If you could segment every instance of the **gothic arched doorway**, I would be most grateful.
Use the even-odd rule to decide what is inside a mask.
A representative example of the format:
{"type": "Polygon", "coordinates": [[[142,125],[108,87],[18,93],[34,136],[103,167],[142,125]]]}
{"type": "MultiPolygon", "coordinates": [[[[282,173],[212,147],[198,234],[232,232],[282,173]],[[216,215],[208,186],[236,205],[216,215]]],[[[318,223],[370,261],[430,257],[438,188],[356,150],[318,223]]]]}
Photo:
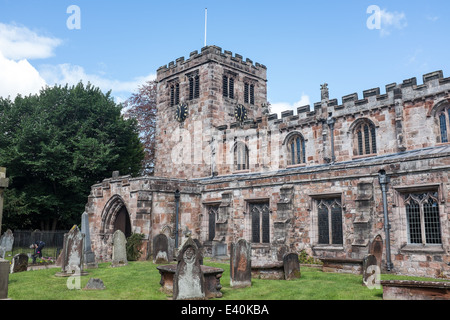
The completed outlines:
{"type": "Polygon", "coordinates": [[[129,215],[125,205],[121,207],[121,208],[117,213],[115,218],[114,225],[114,230],[112,231],[120,230],[124,233],[126,238],[127,238],[131,236],[131,224],[129,215]]]}
{"type": "Polygon", "coordinates": [[[126,237],[132,236],[130,216],[124,201],[119,195],[113,195],[107,203],[104,208],[102,214],[102,218],[101,233],[109,239],[108,235],[112,235],[115,231],[120,230],[124,233],[126,237]]]}

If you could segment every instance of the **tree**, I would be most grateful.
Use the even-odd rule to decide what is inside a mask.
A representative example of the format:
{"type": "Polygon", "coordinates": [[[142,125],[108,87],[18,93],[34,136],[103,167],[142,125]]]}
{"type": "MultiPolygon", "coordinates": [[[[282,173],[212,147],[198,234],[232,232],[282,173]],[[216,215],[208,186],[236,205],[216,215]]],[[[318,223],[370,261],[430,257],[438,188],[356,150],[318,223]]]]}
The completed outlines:
{"type": "Polygon", "coordinates": [[[147,175],[152,175],[154,167],[155,147],[156,111],[157,113],[157,85],[156,81],[149,81],[138,88],[138,92],[133,94],[125,103],[126,109],[125,116],[128,118],[132,118],[137,120],[140,133],[140,139],[144,146],[145,155],[142,174],[147,175]]]}
{"type": "Polygon", "coordinates": [[[25,97],[19,96],[13,102],[8,99],[0,99],[0,165],[7,167],[10,186],[5,194],[4,223],[10,228],[38,228],[45,230],[60,228],[69,228],[74,224],[78,224],[92,185],[110,176],[112,171],[118,170],[123,174],[137,175],[140,171],[144,155],[143,147],[139,140],[137,122],[132,119],[125,120],[121,114],[122,106],[115,103],[109,93],[103,94],[100,89],[89,84],[85,87],[81,82],[77,85],[70,87],[55,86],[42,89],[39,94],[25,97]]]}

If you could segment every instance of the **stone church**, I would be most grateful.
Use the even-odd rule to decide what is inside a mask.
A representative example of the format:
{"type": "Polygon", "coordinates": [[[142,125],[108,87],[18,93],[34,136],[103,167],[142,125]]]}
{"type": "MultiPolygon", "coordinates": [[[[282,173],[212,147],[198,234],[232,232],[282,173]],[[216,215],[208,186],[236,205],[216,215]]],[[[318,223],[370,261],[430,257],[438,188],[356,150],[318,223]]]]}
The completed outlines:
{"type": "Polygon", "coordinates": [[[209,256],[229,256],[231,243],[243,238],[251,242],[253,259],[277,260],[287,251],[304,251],[316,258],[362,259],[368,252],[372,240],[379,234],[383,240],[383,272],[435,277],[450,276],[449,240],[450,222],[450,78],[444,78],[442,71],[425,74],[421,85],[414,78],[386,85],[384,94],[379,88],[364,90],[362,98],[356,93],[330,100],[327,83],[321,86],[321,101],[280,115],[271,114],[267,96],[266,66],[215,46],[208,46],[190,53],[189,58],[181,57],[157,69],[158,98],[155,175],[134,178],[117,174],[92,187],[86,208],[89,218],[93,249],[98,259],[110,260],[112,235],[119,228],[128,236],[135,232],[144,234],[144,259],[152,256],[152,238],[162,233],[171,238],[176,249],[187,231],[201,243],[209,256]]]}

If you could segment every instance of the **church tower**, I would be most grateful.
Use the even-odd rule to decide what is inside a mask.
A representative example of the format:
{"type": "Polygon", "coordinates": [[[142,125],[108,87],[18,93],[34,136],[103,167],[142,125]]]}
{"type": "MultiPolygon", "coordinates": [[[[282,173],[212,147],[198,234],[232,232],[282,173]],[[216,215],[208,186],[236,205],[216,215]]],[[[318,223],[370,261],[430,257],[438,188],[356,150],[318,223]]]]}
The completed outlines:
{"type": "Polygon", "coordinates": [[[217,127],[237,122],[244,122],[248,119],[255,119],[262,116],[262,105],[267,104],[266,66],[258,63],[254,63],[248,58],[244,61],[241,55],[232,53],[215,46],[206,46],[199,51],[192,51],[187,61],[183,56],[157,69],[157,92],[158,96],[156,134],[156,155],[154,175],[158,177],[175,178],[204,178],[212,175],[210,163],[214,139],[216,139],[217,127]]]}

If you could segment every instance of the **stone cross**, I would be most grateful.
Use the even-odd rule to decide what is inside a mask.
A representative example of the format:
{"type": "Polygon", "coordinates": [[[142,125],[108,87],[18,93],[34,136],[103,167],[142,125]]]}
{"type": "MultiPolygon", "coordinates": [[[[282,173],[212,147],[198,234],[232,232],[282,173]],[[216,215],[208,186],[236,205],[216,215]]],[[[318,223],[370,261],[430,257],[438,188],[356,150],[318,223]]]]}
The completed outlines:
{"type": "Polygon", "coordinates": [[[230,268],[230,286],[236,288],[240,288],[247,287],[251,286],[251,244],[244,239],[240,239],[237,243],[232,243],[231,247],[230,268]]]}
{"type": "Polygon", "coordinates": [[[205,292],[205,279],[200,265],[201,253],[194,241],[189,237],[183,245],[177,257],[178,263],[174,278],[173,291],[173,300],[202,300],[206,299],[205,292]]]}
{"type": "Polygon", "coordinates": [[[116,230],[113,235],[113,243],[112,258],[112,262],[111,267],[117,267],[124,266],[128,265],[126,249],[126,245],[127,241],[125,236],[123,232],[120,230],[116,230]]]}

